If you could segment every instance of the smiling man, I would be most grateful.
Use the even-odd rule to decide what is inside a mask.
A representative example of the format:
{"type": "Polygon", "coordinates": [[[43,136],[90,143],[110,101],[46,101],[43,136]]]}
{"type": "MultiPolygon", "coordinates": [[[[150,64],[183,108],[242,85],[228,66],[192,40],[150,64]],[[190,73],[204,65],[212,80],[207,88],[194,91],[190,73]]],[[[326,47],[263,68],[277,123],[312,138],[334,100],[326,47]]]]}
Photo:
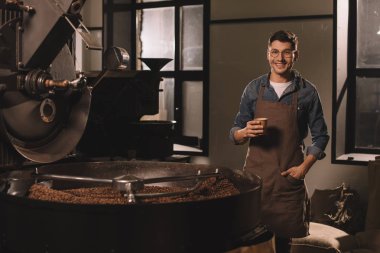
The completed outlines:
{"type": "Polygon", "coordinates": [[[287,31],[277,31],[268,39],[267,58],[270,68],[270,72],[250,82],[246,87],[241,98],[240,107],[230,132],[230,139],[236,144],[242,144],[249,141],[249,146],[244,167],[243,169],[253,173],[261,177],[263,181],[262,190],[261,216],[262,222],[275,236],[276,253],[290,253],[290,239],[308,235],[309,215],[309,200],[304,180],[305,176],[316,161],[325,157],[324,151],[329,140],[327,129],[318,92],[313,84],[302,77],[293,67],[299,56],[298,45],[298,38],[294,33],[287,31]],[[303,141],[308,133],[309,129],[313,140],[311,145],[305,148],[303,141]],[[268,118],[265,130],[257,118],[268,118]]]}

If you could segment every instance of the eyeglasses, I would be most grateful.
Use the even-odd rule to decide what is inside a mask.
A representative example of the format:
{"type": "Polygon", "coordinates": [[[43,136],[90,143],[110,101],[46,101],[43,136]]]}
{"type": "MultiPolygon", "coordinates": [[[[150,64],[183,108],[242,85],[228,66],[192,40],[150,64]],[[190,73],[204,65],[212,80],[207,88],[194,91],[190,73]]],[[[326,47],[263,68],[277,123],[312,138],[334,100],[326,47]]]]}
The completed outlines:
{"type": "Polygon", "coordinates": [[[274,49],[270,51],[269,50],[269,54],[274,58],[278,57],[280,53],[282,54],[281,55],[285,58],[290,58],[294,55],[292,54],[298,50],[285,50],[281,52],[280,51],[275,49],[274,49]]]}

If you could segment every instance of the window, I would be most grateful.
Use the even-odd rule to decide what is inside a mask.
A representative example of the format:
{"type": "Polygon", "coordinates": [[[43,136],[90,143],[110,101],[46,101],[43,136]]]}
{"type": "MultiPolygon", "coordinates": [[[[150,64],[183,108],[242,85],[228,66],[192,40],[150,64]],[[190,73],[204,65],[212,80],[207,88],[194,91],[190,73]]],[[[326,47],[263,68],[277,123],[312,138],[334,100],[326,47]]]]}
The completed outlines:
{"type": "Polygon", "coordinates": [[[104,0],[104,7],[105,47],[118,46],[126,48],[131,57],[130,65],[131,70],[149,70],[149,67],[139,58],[168,58],[173,59],[162,68],[160,72],[161,77],[159,102],[160,112],[156,115],[146,115],[142,119],[175,120],[175,153],[190,154],[199,154],[206,155],[208,151],[208,71],[207,63],[208,51],[209,0],[104,0]]]}
{"type": "Polygon", "coordinates": [[[373,159],[376,154],[380,154],[380,2],[377,0],[348,0],[346,1],[335,1],[336,27],[335,62],[336,72],[334,89],[336,102],[334,110],[333,129],[333,159],[337,158],[336,161],[360,162],[366,162],[373,159]]]}

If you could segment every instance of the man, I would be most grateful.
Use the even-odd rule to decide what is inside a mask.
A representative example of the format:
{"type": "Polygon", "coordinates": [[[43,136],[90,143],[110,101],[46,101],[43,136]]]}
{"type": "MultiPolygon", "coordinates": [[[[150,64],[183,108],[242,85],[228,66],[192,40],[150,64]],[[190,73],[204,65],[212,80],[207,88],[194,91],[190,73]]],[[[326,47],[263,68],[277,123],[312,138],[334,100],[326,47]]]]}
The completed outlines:
{"type": "Polygon", "coordinates": [[[241,98],[240,108],[230,133],[230,139],[237,144],[242,144],[249,140],[249,146],[245,163],[244,169],[261,177],[263,181],[262,194],[262,222],[275,236],[276,253],[290,252],[290,238],[303,237],[308,235],[309,202],[304,182],[304,177],[317,160],[325,157],[324,151],[329,139],[318,92],[313,84],[303,78],[292,66],[299,57],[297,36],[291,32],[285,31],[277,31],[268,40],[267,59],[271,69],[269,74],[264,75],[250,82],[246,87],[241,98]],[[312,139],[312,145],[304,149],[303,141],[307,134],[310,128],[312,139]],[[267,126],[265,131],[259,121],[254,119],[260,117],[268,118],[267,126]]]}

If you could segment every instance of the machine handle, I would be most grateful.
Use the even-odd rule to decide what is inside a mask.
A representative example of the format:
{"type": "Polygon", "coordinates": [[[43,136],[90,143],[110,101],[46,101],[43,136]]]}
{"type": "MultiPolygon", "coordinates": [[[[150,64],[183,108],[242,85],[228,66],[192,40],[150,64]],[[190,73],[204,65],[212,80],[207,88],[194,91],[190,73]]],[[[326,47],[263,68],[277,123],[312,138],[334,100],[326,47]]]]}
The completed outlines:
{"type": "Polygon", "coordinates": [[[56,88],[61,89],[73,88],[76,89],[81,89],[85,87],[87,83],[87,79],[84,75],[82,72],[78,78],[71,81],[67,80],[55,80],[49,79],[45,80],[45,86],[48,90],[56,88]]]}

